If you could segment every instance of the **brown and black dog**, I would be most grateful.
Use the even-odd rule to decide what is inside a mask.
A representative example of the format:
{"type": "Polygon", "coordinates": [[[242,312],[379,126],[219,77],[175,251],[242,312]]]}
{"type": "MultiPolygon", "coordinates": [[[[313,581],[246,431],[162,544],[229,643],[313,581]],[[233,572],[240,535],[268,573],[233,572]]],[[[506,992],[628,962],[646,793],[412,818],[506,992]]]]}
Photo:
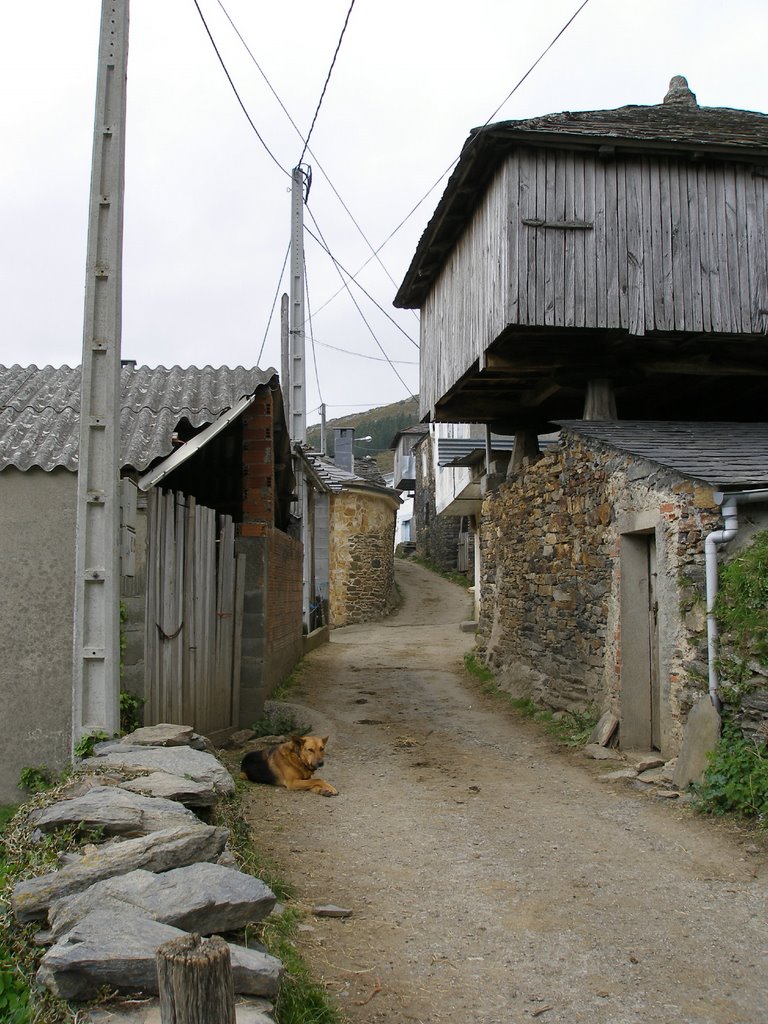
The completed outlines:
{"type": "Polygon", "coordinates": [[[325,780],[312,777],[314,772],[323,765],[325,747],[328,737],[294,735],[285,741],[263,750],[247,753],[241,763],[241,776],[252,782],[281,786],[291,790],[310,790],[325,796],[335,796],[339,792],[325,780]]]}

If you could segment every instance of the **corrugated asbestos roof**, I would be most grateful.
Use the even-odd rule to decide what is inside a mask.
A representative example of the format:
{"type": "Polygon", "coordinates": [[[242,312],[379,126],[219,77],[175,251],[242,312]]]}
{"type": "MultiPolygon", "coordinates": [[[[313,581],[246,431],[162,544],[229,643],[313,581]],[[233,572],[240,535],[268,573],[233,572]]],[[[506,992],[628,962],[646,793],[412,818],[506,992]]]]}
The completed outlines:
{"type": "Polygon", "coordinates": [[[731,108],[699,107],[693,98],[691,103],[666,102],[656,105],[631,105],[609,110],[553,113],[530,119],[500,122],[472,130],[462,149],[462,153],[420,241],[393,304],[400,308],[417,308],[422,305],[433,280],[475,208],[500,162],[517,147],[548,147],[597,151],[606,158],[623,153],[674,156],[701,159],[748,161],[764,165],[768,160],[768,114],[731,108]]]}
{"type": "Polygon", "coordinates": [[[700,480],[719,488],[732,489],[768,486],[768,423],[706,423],[618,421],[560,421],[558,425],[566,430],[629,454],[644,458],[677,472],[686,478],[700,480]]]}
{"type": "MultiPolygon", "coordinates": [[[[121,371],[121,465],[142,471],[173,450],[172,436],[179,422],[184,418],[195,428],[200,428],[277,376],[275,369],[212,367],[146,367],[125,366],[121,371]]],[[[79,442],[80,367],[0,366],[0,470],[11,466],[21,470],[38,467],[48,471],[60,466],[72,471],[77,470],[79,442]]]]}

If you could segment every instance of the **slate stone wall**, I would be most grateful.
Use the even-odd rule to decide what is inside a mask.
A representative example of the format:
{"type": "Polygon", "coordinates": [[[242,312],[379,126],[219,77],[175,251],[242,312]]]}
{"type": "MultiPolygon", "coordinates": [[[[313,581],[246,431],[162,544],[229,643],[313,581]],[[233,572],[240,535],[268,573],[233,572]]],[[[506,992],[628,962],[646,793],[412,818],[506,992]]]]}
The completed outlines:
{"type": "Polygon", "coordinates": [[[525,461],[521,471],[483,501],[481,532],[481,586],[478,634],[479,654],[513,692],[531,696],[539,704],[555,709],[589,705],[621,715],[621,533],[653,533],[656,547],[663,746],[672,753],[678,748],[687,711],[706,688],[706,630],[704,592],[704,536],[720,524],[711,489],[682,479],[657,465],[566,434],[563,445],[547,450],[537,461],[525,461]]]}
{"type": "MultiPolygon", "coordinates": [[[[436,493],[432,437],[428,435],[419,444],[416,450],[416,486],[414,498],[414,510],[416,555],[432,563],[445,572],[451,572],[457,570],[459,539],[462,522],[461,516],[436,515],[435,491],[436,493]]],[[[469,573],[473,573],[473,559],[470,553],[469,573]]],[[[470,552],[474,551],[474,545],[470,543],[470,552]]]]}

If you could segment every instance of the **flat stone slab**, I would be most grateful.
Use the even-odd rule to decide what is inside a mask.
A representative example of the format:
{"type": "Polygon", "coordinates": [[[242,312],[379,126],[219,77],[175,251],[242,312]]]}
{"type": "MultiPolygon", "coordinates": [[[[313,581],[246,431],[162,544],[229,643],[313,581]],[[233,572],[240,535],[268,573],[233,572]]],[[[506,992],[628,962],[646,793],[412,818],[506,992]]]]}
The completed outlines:
{"type": "Polygon", "coordinates": [[[638,772],[632,768],[625,768],[605,773],[598,778],[598,782],[607,782],[631,779],[637,778],[638,772]]]}
{"type": "MultiPolygon", "coordinates": [[[[158,999],[145,999],[138,1005],[122,1004],[111,1001],[108,1006],[89,1010],[83,1018],[84,1024],[162,1024],[158,999]]],[[[275,1024],[272,1003],[261,999],[236,1000],[235,1007],[236,1024],[275,1024]]]]}
{"type": "Polygon", "coordinates": [[[97,745],[94,758],[85,759],[83,768],[122,768],[132,771],[162,771],[208,785],[217,795],[233,795],[235,790],[233,778],[224,766],[210,753],[194,750],[187,746],[173,747],[140,747],[135,745],[115,743],[97,745]]]}
{"type": "Polygon", "coordinates": [[[57,940],[93,911],[112,909],[115,920],[119,920],[125,908],[139,910],[145,917],[187,931],[207,935],[238,930],[267,916],[276,904],[276,896],[264,882],[250,875],[217,864],[205,862],[178,868],[159,874],[144,870],[138,870],[97,882],[84,891],[55,901],[49,908],[49,922],[53,939],[57,940]]]}
{"type": "Polygon", "coordinates": [[[108,835],[140,836],[185,822],[198,823],[195,814],[175,801],[138,795],[116,786],[93,786],[80,796],[63,800],[31,814],[29,819],[44,832],[74,824],[101,829],[108,835]]]}
{"type": "MultiPolygon", "coordinates": [[[[122,992],[140,991],[158,995],[156,952],[160,945],[185,934],[182,930],[151,920],[132,910],[126,910],[117,921],[113,911],[103,910],[88,915],[46,952],[37,974],[37,981],[61,998],[79,1000],[92,999],[104,985],[122,992]]],[[[277,992],[282,969],[281,962],[268,954],[229,943],[235,991],[239,994],[273,997],[277,992]]]]}
{"type": "Polygon", "coordinates": [[[591,743],[585,746],[582,750],[583,756],[596,760],[624,761],[624,755],[619,751],[613,748],[606,747],[599,744],[591,743]]]}
{"type": "Polygon", "coordinates": [[[188,807],[212,808],[220,797],[212,786],[163,771],[156,771],[121,783],[121,788],[130,792],[176,801],[188,807]]]}
{"type": "Polygon", "coordinates": [[[189,746],[195,734],[191,726],[163,723],[158,724],[139,728],[121,738],[120,742],[129,745],[167,746],[189,746]]]}
{"type": "Polygon", "coordinates": [[[589,737],[588,743],[607,747],[620,724],[617,716],[610,712],[605,712],[600,718],[589,737]]]}
{"type": "Polygon", "coordinates": [[[215,861],[224,849],[229,834],[227,829],[198,823],[181,825],[137,838],[103,844],[72,860],[59,870],[19,882],[14,889],[11,900],[12,910],[17,921],[22,924],[45,918],[49,907],[53,901],[82,891],[99,881],[139,869],[161,872],[203,861],[215,861]]]}
{"type": "Polygon", "coordinates": [[[673,785],[679,789],[684,789],[693,782],[700,781],[707,766],[707,756],[714,748],[720,736],[721,719],[710,698],[706,695],[690,710],[684,732],[682,747],[676,763],[672,779],[673,785]]]}

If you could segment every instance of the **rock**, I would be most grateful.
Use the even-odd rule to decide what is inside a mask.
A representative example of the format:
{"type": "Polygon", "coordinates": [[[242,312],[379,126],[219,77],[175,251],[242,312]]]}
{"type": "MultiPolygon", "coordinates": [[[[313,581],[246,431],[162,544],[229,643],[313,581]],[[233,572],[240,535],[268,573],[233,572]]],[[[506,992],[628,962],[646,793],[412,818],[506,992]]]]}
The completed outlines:
{"type": "Polygon", "coordinates": [[[314,907],[312,912],[316,917],[335,918],[344,918],[352,916],[352,910],[329,904],[314,907]]]}
{"type": "Polygon", "coordinates": [[[194,735],[193,727],[166,723],[160,723],[155,725],[139,728],[121,738],[120,742],[125,745],[150,746],[188,746],[194,735]]]}
{"type": "Polygon", "coordinates": [[[121,749],[121,744],[104,744],[97,746],[94,757],[83,762],[85,768],[119,767],[133,771],[162,771],[204,784],[220,795],[234,795],[234,782],[231,775],[213,755],[186,747],[132,747],[127,745],[121,749]]]}
{"type": "Polygon", "coordinates": [[[242,729],[234,732],[228,739],[225,745],[229,748],[237,748],[241,746],[245,743],[255,738],[256,734],[254,730],[250,729],[242,729]]]}
{"type": "Polygon", "coordinates": [[[664,776],[663,768],[656,767],[644,771],[638,774],[638,781],[647,784],[657,784],[663,781],[664,776]]]}
{"type": "MultiPolygon", "coordinates": [[[[108,1007],[99,1007],[92,1009],[79,1011],[84,1024],[162,1024],[158,999],[133,1000],[120,1003],[115,1000],[110,1000],[108,1007]]],[[[269,1000],[254,998],[238,999],[235,1004],[235,1016],[236,1024],[275,1024],[273,1013],[273,1005],[269,1000]]]]}
{"type": "Polygon", "coordinates": [[[584,756],[597,760],[605,760],[624,761],[624,756],[620,751],[593,743],[588,743],[583,749],[584,756]]]}
{"type": "Polygon", "coordinates": [[[666,764],[665,759],[654,755],[648,755],[635,761],[635,767],[638,773],[641,773],[648,770],[662,767],[666,764]]]}
{"type": "Polygon", "coordinates": [[[194,734],[190,742],[190,747],[195,750],[201,751],[205,751],[213,755],[216,755],[216,749],[214,745],[207,737],[196,734],[194,734]]]}
{"type": "MultiPolygon", "coordinates": [[[[85,1000],[93,997],[104,986],[127,992],[142,991],[157,994],[158,986],[155,953],[160,945],[185,934],[182,930],[150,920],[133,910],[125,910],[117,921],[113,911],[102,910],[90,913],[45,953],[37,974],[37,981],[63,999],[85,1000]]],[[[230,949],[234,986],[237,993],[272,997],[276,994],[282,969],[281,961],[261,952],[230,944],[230,949]]]]}
{"type": "Polygon", "coordinates": [[[213,807],[219,798],[212,786],[163,771],[157,771],[121,783],[121,788],[133,792],[176,801],[188,807],[213,807]]]}
{"type": "Polygon", "coordinates": [[[69,825],[80,824],[85,827],[102,829],[106,835],[140,836],[186,822],[198,822],[194,813],[172,800],[142,796],[115,786],[94,786],[81,796],[60,801],[46,808],[33,812],[29,817],[35,826],[45,832],[69,825]]]}
{"type": "Polygon", "coordinates": [[[137,838],[108,843],[96,848],[59,870],[20,882],[13,890],[11,905],[17,922],[24,923],[45,917],[49,906],[55,900],[80,892],[99,881],[142,868],[158,873],[202,861],[214,861],[224,849],[228,836],[227,829],[197,823],[180,825],[137,838]]]}
{"type": "Polygon", "coordinates": [[[615,781],[625,779],[633,779],[637,777],[637,771],[632,768],[626,768],[608,772],[598,777],[598,781],[603,782],[615,781]]]}
{"type": "Polygon", "coordinates": [[[54,901],[49,908],[49,921],[54,940],[71,930],[79,921],[95,910],[111,909],[117,920],[125,908],[135,909],[147,918],[188,931],[204,935],[238,930],[267,916],[275,905],[276,897],[261,880],[232,869],[205,862],[182,867],[158,874],[145,870],[137,870],[96,883],[83,892],[54,901]]]}
{"type": "Polygon", "coordinates": [[[605,712],[600,718],[589,737],[588,744],[596,744],[600,746],[607,747],[610,743],[620,723],[618,717],[610,712],[605,712]]]}
{"type": "Polygon", "coordinates": [[[689,713],[684,732],[682,746],[672,779],[674,786],[679,789],[684,789],[693,782],[700,781],[707,766],[707,756],[714,748],[720,736],[721,719],[708,694],[694,706],[689,713]]]}

